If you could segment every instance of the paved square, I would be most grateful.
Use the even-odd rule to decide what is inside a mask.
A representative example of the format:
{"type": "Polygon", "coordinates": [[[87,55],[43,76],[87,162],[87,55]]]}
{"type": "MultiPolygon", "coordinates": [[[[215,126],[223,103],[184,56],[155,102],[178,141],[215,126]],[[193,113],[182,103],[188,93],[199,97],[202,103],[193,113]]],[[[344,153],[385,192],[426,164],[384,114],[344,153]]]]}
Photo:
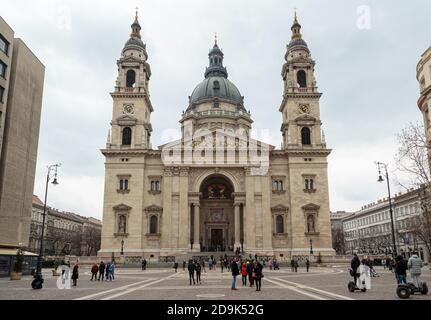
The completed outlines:
{"type": "MultiPolygon", "coordinates": [[[[61,290],[57,288],[57,277],[53,277],[46,269],[44,273],[45,281],[43,290],[31,290],[31,283],[32,277],[24,277],[19,281],[11,281],[7,279],[0,279],[0,300],[7,300],[103,300],[269,300],[397,300],[394,274],[381,268],[376,268],[381,277],[372,278],[372,289],[364,293],[360,292],[350,293],[347,289],[347,284],[351,279],[346,266],[329,268],[313,268],[309,274],[302,270],[297,273],[292,273],[287,267],[275,272],[265,269],[261,292],[256,292],[254,288],[242,286],[241,276],[237,280],[238,291],[231,291],[231,274],[227,272],[221,273],[220,269],[209,271],[202,273],[202,284],[189,285],[188,273],[180,268],[176,274],[172,269],[148,269],[144,271],[137,269],[117,269],[114,281],[90,281],[91,276],[88,268],[81,270],[77,287],[61,290]]],[[[431,271],[424,268],[422,279],[431,285],[431,271]]],[[[431,295],[417,295],[410,297],[411,300],[431,300],[431,295]]]]}

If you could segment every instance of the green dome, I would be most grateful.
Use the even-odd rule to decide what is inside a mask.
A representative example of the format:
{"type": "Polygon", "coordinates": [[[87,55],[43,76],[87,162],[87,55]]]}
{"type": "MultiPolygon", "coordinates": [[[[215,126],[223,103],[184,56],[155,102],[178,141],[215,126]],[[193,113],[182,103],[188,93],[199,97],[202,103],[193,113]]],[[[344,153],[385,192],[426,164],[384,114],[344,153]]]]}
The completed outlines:
{"type": "Polygon", "coordinates": [[[233,101],[231,102],[242,104],[243,102],[243,98],[238,89],[233,83],[226,78],[221,76],[210,76],[200,83],[194,90],[190,98],[190,104],[197,103],[197,102],[218,97],[218,98],[233,101]]]}

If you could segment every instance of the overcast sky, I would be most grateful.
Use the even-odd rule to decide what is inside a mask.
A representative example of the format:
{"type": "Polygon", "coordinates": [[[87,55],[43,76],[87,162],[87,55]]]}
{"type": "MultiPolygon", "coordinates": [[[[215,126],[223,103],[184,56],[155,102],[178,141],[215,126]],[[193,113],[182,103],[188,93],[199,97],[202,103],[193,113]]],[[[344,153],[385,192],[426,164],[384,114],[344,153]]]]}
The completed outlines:
{"type": "MultiPolygon", "coordinates": [[[[104,174],[104,158],[99,150],[105,146],[112,114],[112,100],[109,94],[113,89],[117,71],[116,62],[129,35],[136,5],[139,9],[139,17],[153,75],[150,82],[151,99],[155,111],[152,115],[153,133],[152,140],[153,148],[163,143],[161,135],[166,128],[180,129],[179,121],[182,111],[187,108],[188,97],[203,77],[208,51],[213,45],[214,32],[218,32],[219,46],[223,49],[230,80],[237,85],[254,120],[254,130],[269,129],[271,134],[267,142],[279,147],[281,143],[281,115],[278,111],[282,98],[283,83],[280,75],[293,18],[293,8],[297,7],[303,35],[316,62],[317,85],[323,94],[321,101],[321,115],[328,147],[334,150],[329,159],[330,209],[353,211],[388,194],[384,185],[377,183],[375,160],[386,162],[394,168],[393,159],[397,149],[395,136],[409,121],[422,121],[417,105],[419,91],[415,69],[421,55],[431,44],[429,33],[430,0],[418,0],[406,2],[385,0],[375,1],[316,0],[218,1],[189,0],[177,1],[158,0],[102,1],[21,0],[17,1],[1,1],[0,14],[46,66],[46,73],[35,186],[35,194],[43,198],[45,186],[46,166],[58,162],[63,164],[59,172],[59,186],[50,188],[48,202],[53,207],[87,216],[102,217],[104,174]]],[[[393,181],[394,191],[402,191],[393,181]]]]}

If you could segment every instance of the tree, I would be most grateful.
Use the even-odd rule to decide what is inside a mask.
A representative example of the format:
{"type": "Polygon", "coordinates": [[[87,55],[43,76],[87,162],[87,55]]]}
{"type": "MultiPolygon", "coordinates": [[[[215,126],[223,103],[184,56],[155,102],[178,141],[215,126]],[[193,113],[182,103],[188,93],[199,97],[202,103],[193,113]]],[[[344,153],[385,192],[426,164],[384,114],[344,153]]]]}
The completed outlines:
{"type": "MultiPolygon", "coordinates": [[[[412,219],[409,230],[414,236],[423,242],[427,249],[429,260],[431,260],[431,181],[430,174],[431,144],[427,141],[426,132],[424,126],[418,123],[410,123],[397,136],[397,140],[399,144],[398,152],[395,158],[397,165],[397,170],[407,175],[409,181],[410,187],[420,188],[420,197],[422,213],[414,219],[412,219]]],[[[401,182],[400,185],[405,186],[401,182]]]]}
{"type": "Polygon", "coordinates": [[[342,255],[346,253],[346,246],[344,234],[343,230],[340,228],[334,228],[332,231],[332,243],[333,247],[337,254],[338,254],[342,255]]]}

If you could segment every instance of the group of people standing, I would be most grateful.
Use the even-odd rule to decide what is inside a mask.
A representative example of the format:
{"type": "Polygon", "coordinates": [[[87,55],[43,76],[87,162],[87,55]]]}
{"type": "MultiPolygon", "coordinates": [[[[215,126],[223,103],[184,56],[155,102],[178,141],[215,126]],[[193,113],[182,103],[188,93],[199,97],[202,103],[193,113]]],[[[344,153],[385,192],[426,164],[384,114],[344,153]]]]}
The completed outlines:
{"type": "MultiPolygon", "coordinates": [[[[389,258],[382,260],[382,264],[385,270],[388,269],[394,272],[397,284],[407,284],[407,270],[410,270],[410,275],[416,286],[420,287],[422,282],[420,278],[421,274],[421,269],[424,265],[422,260],[421,260],[418,255],[416,251],[407,261],[402,255],[398,255],[395,259],[389,258]]],[[[361,275],[364,274],[369,278],[372,276],[378,276],[374,269],[374,264],[372,260],[368,258],[363,258],[361,261],[355,253],[351,262],[351,272],[354,279],[355,284],[359,283],[358,280],[361,275]]],[[[366,280],[370,281],[369,279],[366,280]]]]}
{"type": "MultiPolygon", "coordinates": [[[[291,263],[290,261],[291,267],[291,272],[298,272],[299,263],[297,259],[291,259],[291,263]]],[[[310,262],[308,258],[307,257],[305,262],[306,272],[309,272],[310,268],[310,262]]]]}
{"type": "Polygon", "coordinates": [[[233,258],[231,265],[232,277],[233,277],[232,281],[232,285],[231,290],[238,290],[236,287],[236,278],[240,273],[242,277],[242,286],[247,286],[247,277],[250,287],[256,286],[256,291],[261,291],[261,283],[263,276],[264,278],[263,271],[263,265],[256,259],[251,260],[249,259],[241,261],[239,258],[233,258]]]}

